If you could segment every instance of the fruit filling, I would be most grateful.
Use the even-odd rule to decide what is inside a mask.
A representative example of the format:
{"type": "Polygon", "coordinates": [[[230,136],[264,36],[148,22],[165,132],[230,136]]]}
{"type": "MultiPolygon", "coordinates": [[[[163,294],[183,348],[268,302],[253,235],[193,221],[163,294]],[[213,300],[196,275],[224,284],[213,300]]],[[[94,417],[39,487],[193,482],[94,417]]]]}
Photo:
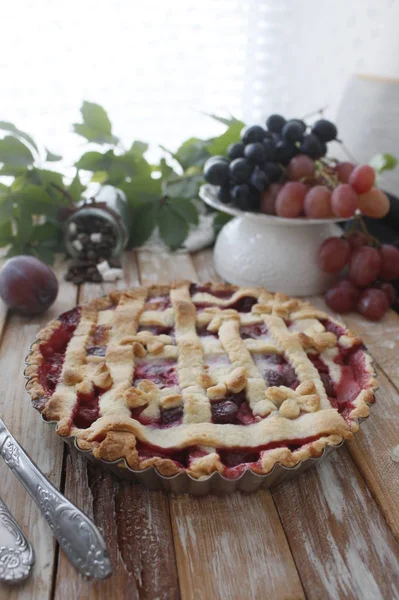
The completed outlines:
{"type": "Polygon", "coordinates": [[[106,353],[106,347],[109,337],[109,327],[102,325],[96,327],[88,343],[87,350],[87,354],[93,356],[97,356],[104,357],[106,353]]]}
{"type": "Polygon", "coordinates": [[[231,424],[250,425],[260,419],[254,416],[246,400],[245,390],[241,392],[236,394],[232,393],[228,394],[225,398],[213,401],[211,404],[212,419],[213,423],[220,424],[231,424]]]}
{"type": "Polygon", "coordinates": [[[137,360],[134,373],[133,384],[136,388],[140,382],[145,379],[151,381],[161,389],[172,387],[178,385],[178,379],[176,369],[176,362],[172,360],[162,359],[163,360],[143,361],[137,360]]]}
{"type": "Polygon", "coordinates": [[[334,333],[337,337],[338,338],[346,334],[346,330],[335,322],[328,320],[324,320],[322,321],[321,321],[326,330],[326,331],[334,333]]]}
{"type": "Polygon", "coordinates": [[[72,421],[74,426],[80,429],[86,429],[92,425],[99,417],[99,402],[100,390],[97,389],[90,394],[85,394],[79,393],[77,396],[77,400],[72,415],[72,421]]]}
{"type": "Polygon", "coordinates": [[[275,354],[270,354],[260,355],[253,352],[252,357],[257,367],[269,387],[276,386],[285,386],[294,389],[300,384],[294,369],[286,360],[283,355],[275,354]]]}
{"type": "Polygon", "coordinates": [[[39,380],[44,390],[47,397],[50,397],[54,392],[60,378],[61,373],[66,351],[68,344],[72,337],[80,319],[80,307],[77,307],[63,314],[58,318],[61,323],[59,328],[53,332],[50,338],[46,341],[40,344],[40,350],[43,357],[41,366],[39,368],[39,380]]]}
{"type": "MultiPolygon", "coordinates": [[[[223,448],[215,449],[219,456],[224,467],[223,474],[226,478],[235,478],[242,474],[246,469],[256,465],[260,461],[262,453],[265,451],[277,448],[288,448],[293,452],[305,445],[313,442],[323,436],[322,434],[316,436],[300,439],[286,440],[270,443],[266,445],[250,448],[232,448],[227,450],[223,448]]],[[[155,458],[160,458],[169,459],[175,462],[177,466],[184,468],[190,467],[193,461],[203,456],[206,456],[206,452],[197,447],[190,447],[176,450],[162,448],[141,442],[137,439],[136,446],[140,460],[155,458]]]]}
{"type": "Polygon", "coordinates": [[[333,361],[341,366],[341,375],[340,380],[337,384],[331,380],[327,366],[322,360],[320,355],[307,355],[317,369],[319,373],[327,394],[332,405],[344,418],[348,418],[350,413],[353,408],[353,402],[362,390],[368,384],[369,378],[369,374],[366,369],[364,349],[363,346],[358,345],[341,352],[333,361]]]}

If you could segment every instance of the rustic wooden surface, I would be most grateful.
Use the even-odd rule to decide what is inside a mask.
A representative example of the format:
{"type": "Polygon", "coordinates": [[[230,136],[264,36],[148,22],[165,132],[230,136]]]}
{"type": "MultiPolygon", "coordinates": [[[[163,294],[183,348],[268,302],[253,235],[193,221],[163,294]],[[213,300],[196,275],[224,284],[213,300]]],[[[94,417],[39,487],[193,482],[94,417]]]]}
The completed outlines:
{"type": "MultiPolygon", "coordinates": [[[[54,543],[48,527],[23,489],[0,462],[0,493],[35,546],[37,558],[33,576],[23,585],[14,589],[0,585],[0,599],[64,600],[119,599],[247,600],[271,598],[282,599],[390,599],[399,597],[399,466],[390,459],[390,452],[399,442],[399,367],[396,359],[399,349],[399,317],[391,312],[380,324],[371,324],[355,314],[344,319],[366,342],[375,359],[380,381],[376,404],[355,439],[329,457],[318,466],[270,491],[264,490],[248,495],[238,493],[224,497],[169,496],[120,481],[87,462],[73,449],[64,445],[30,407],[22,375],[24,358],[35,334],[48,319],[82,301],[107,293],[113,284],[85,285],[78,290],[61,279],[66,265],[60,264],[56,269],[62,286],[57,300],[47,315],[30,319],[6,313],[0,304],[1,413],[10,428],[45,473],[66,495],[95,520],[106,538],[114,570],[113,576],[105,582],[87,581],[73,569],[54,543]]],[[[125,279],[118,287],[188,278],[195,281],[217,280],[210,250],[192,255],[140,252],[125,255],[125,279]]]]}

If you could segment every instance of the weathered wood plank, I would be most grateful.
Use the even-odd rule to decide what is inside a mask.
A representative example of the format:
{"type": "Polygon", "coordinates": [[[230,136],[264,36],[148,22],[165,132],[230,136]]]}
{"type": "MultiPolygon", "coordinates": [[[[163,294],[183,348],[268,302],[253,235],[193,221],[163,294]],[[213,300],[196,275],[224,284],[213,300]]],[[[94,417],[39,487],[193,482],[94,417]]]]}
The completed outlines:
{"type": "Polygon", "coordinates": [[[344,599],[380,600],[399,597],[399,547],[366,485],[349,456],[346,449],[342,447],[316,468],[311,469],[297,478],[280,485],[274,490],[273,495],[308,599],[313,600],[346,598],[344,599]]]}
{"type": "MultiPolygon", "coordinates": [[[[300,581],[270,493],[266,490],[246,496],[239,493],[224,497],[211,496],[200,499],[188,496],[170,496],[169,501],[171,513],[182,600],[221,599],[225,600],[265,598],[265,594],[281,599],[299,599],[304,597],[300,581]]],[[[198,279],[192,260],[188,255],[160,255],[138,252],[138,264],[142,281],[156,283],[158,274],[160,281],[166,282],[175,279],[198,279]]],[[[202,261],[203,268],[211,263],[199,258],[197,253],[196,264],[202,261]]],[[[210,272],[204,279],[212,279],[210,272]]],[[[203,279],[202,268],[198,278],[203,279]]]]}
{"type": "MultiPolygon", "coordinates": [[[[391,459],[390,454],[393,448],[399,444],[399,392],[395,386],[399,386],[399,371],[397,363],[399,354],[399,317],[391,310],[381,322],[373,323],[356,314],[342,315],[341,319],[357,334],[363,339],[377,363],[378,378],[380,387],[376,394],[376,403],[371,409],[370,417],[362,423],[360,431],[353,440],[348,442],[349,450],[381,509],[395,536],[399,540],[399,464],[391,459]]],[[[314,298],[314,303],[328,310],[323,300],[314,298]]]]}
{"type": "Polygon", "coordinates": [[[269,492],[264,490],[251,494],[235,493],[225,497],[209,496],[202,498],[184,496],[171,499],[172,519],[182,599],[201,600],[231,600],[272,598],[298,600],[304,597],[302,588],[283,529],[276,513],[276,509],[269,492]]]}
{"type": "MultiPolygon", "coordinates": [[[[55,436],[53,428],[43,422],[38,414],[30,405],[29,397],[24,388],[25,382],[23,375],[25,357],[28,353],[30,345],[39,329],[49,320],[74,306],[76,302],[76,288],[63,280],[65,265],[59,264],[55,269],[60,285],[57,301],[45,315],[35,317],[11,316],[6,325],[0,351],[0,388],[2,392],[0,399],[0,414],[9,428],[47,477],[58,487],[60,483],[63,454],[63,443],[55,436]]],[[[1,460],[0,465],[0,493],[20,525],[32,543],[36,553],[36,561],[31,578],[22,586],[11,588],[0,584],[0,597],[4,600],[45,600],[50,598],[52,582],[55,544],[49,527],[30,497],[1,460]]]]}
{"type": "MultiPolygon", "coordinates": [[[[117,480],[114,476],[89,463],[74,448],[69,450],[66,467],[65,494],[70,498],[83,510],[92,517],[103,533],[107,543],[113,566],[113,576],[104,582],[87,581],[75,571],[63,555],[60,555],[56,581],[55,600],[87,599],[106,600],[112,598],[119,598],[139,600],[158,598],[166,600],[178,598],[179,592],[167,496],[160,492],[153,492],[138,486],[117,480]]],[[[127,253],[124,258],[124,280],[119,283],[118,288],[131,287],[139,283],[136,261],[133,253],[127,253]]],[[[86,301],[105,294],[115,288],[114,284],[88,284],[81,287],[80,301],[86,301]]]]}

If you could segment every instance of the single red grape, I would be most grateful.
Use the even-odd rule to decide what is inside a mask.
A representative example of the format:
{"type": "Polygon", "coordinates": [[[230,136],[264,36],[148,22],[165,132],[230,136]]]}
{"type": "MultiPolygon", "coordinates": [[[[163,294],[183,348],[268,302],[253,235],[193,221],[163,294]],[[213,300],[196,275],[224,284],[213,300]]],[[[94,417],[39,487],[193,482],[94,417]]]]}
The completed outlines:
{"type": "Polygon", "coordinates": [[[345,313],[354,310],[360,295],[360,291],[356,287],[351,281],[344,279],[328,290],[325,295],[325,299],[328,306],[334,311],[338,313],[345,313]]]}
{"type": "Polygon", "coordinates": [[[337,163],[336,170],[337,174],[340,181],[340,182],[344,183],[348,183],[350,175],[355,168],[355,164],[348,162],[342,162],[338,164],[337,163]]]}
{"type": "Polygon", "coordinates": [[[359,247],[368,245],[369,240],[367,236],[364,232],[358,231],[353,231],[353,232],[349,234],[347,238],[352,249],[358,248],[359,247]]]}
{"type": "Polygon", "coordinates": [[[337,237],[330,237],[325,240],[320,247],[318,258],[319,265],[322,270],[329,273],[336,273],[343,269],[349,262],[351,250],[349,243],[346,239],[337,237]]]}
{"type": "Polygon", "coordinates": [[[304,203],[304,211],[306,216],[310,218],[327,218],[332,216],[331,203],[331,191],[325,186],[317,185],[311,188],[310,188],[306,195],[304,203]]]}
{"type": "Polygon", "coordinates": [[[349,183],[357,194],[364,194],[370,191],[373,186],[375,179],[375,171],[371,166],[367,165],[360,165],[355,168],[350,175],[349,179],[349,183]]]}
{"type": "Polygon", "coordinates": [[[283,185],[277,196],[276,203],[276,214],[281,217],[292,218],[298,217],[301,213],[303,209],[305,196],[308,189],[306,185],[300,182],[288,182],[283,185]]]}
{"type": "Polygon", "coordinates": [[[283,186],[283,184],[273,183],[264,191],[260,195],[260,212],[270,215],[276,215],[276,199],[279,192],[283,186]]]}
{"type": "Polygon", "coordinates": [[[58,282],[52,270],[45,264],[36,258],[29,256],[18,256],[10,259],[6,262],[0,272],[0,295],[8,307],[19,311],[26,314],[36,314],[44,312],[52,305],[56,298],[58,293],[58,282]]]}
{"type": "Polygon", "coordinates": [[[357,308],[360,314],[371,320],[379,320],[382,318],[389,308],[389,302],[387,296],[382,290],[374,288],[368,288],[362,292],[362,293],[357,304],[357,308]]]}
{"type": "Polygon", "coordinates": [[[331,204],[333,212],[339,217],[346,218],[352,217],[355,213],[358,206],[358,197],[356,193],[353,189],[349,184],[340,184],[333,190],[331,198],[331,204]]]}
{"type": "Polygon", "coordinates": [[[392,306],[396,300],[397,298],[397,293],[395,288],[394,287],[391,283],[383,282],[385,283],[382,283],[380,288],[386,295],[388,299],[390,306],[392,306]]]}
{"type": "Polygon", "coordinates": [[[311,158],[302,154],[300,154],[292,158],[288,166],[288,177],[293,180],[299,180],[305,177],[313,177],[315,171],[315,167],[314,162],[311,158]]]}
{"type": "Polygon", "coordinates": [[[379,274],[382,262],[380,254],[376,249],[369,246],[362,246],[362,247],[355,249],[351,255],[349,267],[349,277],[354,284],[360,287],[366,287],[372,284],[377,278],[379,274]]]}
{"type": "Polygon", "coordinates": [[[388,244],[383,244],[380,249],[380,254],[382,262],[380,273],[380,278],[389,281],[394,280],[399,278],[399,250],[395,246],[388,244]]]}
{"type": "Polygon", "coordinates": [[[358,207],[363,214],[370,217],[375,218],[382,218],[389,212],[390,208],[390,203],[389,199],[386,194],[377,188],[372,188],[369,192],[362,194],[358,196],[358,207]]]}

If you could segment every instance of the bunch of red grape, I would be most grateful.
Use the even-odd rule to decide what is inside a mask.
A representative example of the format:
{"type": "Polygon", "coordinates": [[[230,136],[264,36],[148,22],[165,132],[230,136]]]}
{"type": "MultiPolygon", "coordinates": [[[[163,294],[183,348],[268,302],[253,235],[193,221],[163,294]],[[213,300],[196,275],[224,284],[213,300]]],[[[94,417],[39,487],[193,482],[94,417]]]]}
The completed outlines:
{"type": "Polygon", "coordinates": [[[310,126],[300,119],[285,120],[281,115],[271,115],[266,122],[266,129],[259,125],[245,127],[241,133],[241,141],[231,144],[227,151],[228,157],[213,156],[204,165],[204,176],[207,182],[219,186],[218,195],[221,202],[230,203],[236,208],[289,218],[303,217],[316,218],[351,218],[358,209],[365,215],[376,218],[384,217],[389,210],[389,200],[382,191],[374,187],[375,171],[368,165],[357,166],[348,162],[339,162],[327,157],[327,143],[337,139],[337,127],[327,119],[320,119],[310,126]]]}
{"type": "Polygon", "coordinates": [[[389,282],[399,278],[399,250],[394,245],[386,244],[381,245],[367,233],[362,231],[353,231],[342,237],[331,237],[325,240],[319,250],[319,265],[323,271],[336,274],[344,270],[343,276],[326,292],[325,297],[326,302],[331,309],[338,313],[344,313],[355,310],[370,320],[380,320],[396,300],[396,291],[393,285],[389,282]]]}

